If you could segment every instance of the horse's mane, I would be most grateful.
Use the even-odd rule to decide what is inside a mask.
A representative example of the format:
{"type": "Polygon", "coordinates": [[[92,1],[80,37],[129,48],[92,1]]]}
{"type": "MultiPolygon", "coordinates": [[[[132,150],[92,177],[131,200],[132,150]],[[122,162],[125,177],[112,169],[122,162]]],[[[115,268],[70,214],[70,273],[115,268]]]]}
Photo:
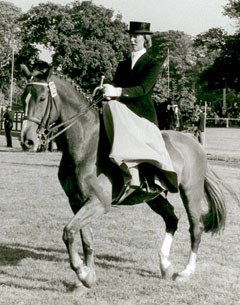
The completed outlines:
{"type": "Polygon", "coordinates": [[[56,67],[50,65],[45,62],[39,61],[41,62],[34,63],[36,64],[32,67],[32,71],[31,72],[25,64],[21,64],[20,66],[25,75],[30,82],[34,79],[38,81],[45,81],[51,79],[52,76],[66,81],[73,86],[73,88],[86,99],[90,105],[92,101],[92,94],[89,93],[84,91],[81,87],[81,86],[77,84],[74,80],[63,74],[55,69],[56,67]]]}
{"type": "Polygon", "coordinates": [[[92,95],[89,93],[83,90],[80,85],[75,82],[74,80],[67,76],[57,71],[53,71],[52,75],[62,80],[64,80],[66,81],[75,88],[75,90],[85,98],[88,102],[90,105],[92,102],[92,95]]]}

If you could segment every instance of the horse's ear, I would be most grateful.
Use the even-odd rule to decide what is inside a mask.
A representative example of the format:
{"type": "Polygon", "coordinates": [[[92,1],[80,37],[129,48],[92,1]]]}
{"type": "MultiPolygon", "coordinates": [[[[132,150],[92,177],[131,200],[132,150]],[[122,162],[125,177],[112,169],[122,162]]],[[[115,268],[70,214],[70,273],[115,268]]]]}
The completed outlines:
{"type": "Polygon", "coordinates": [[[49,80],[53,73],[54,69],[54,67],[51,67],[48,71],[47,81],[48,80],[49,80]]]}
{"type": "Polygon", "coordinates": [[[30,79],[32,77],[33,73],[29,71],[28,67],[24,64],[21,64],[20,67],[22,72],[23,72],[27,79],[30,79]]]}
{"type": "Polygon", "coordinates": [[[47,81],[48,82],[53,73],[54,68],[52,67],[48,67],[43,69],[42,69],[40,73],[41,75],[41,79],[43,79],[47,81]]]}

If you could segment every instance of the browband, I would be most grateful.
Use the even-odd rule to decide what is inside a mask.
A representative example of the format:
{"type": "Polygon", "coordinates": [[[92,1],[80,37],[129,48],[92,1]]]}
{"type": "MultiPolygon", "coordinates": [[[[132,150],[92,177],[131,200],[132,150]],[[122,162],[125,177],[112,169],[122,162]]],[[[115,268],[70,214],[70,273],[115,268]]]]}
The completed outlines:
{"type": "Polygon", "coordinates": [[[30,82],[26,85],[38,85],[47,87],[50,85],[48,83],[36,82],[30,82]]]}

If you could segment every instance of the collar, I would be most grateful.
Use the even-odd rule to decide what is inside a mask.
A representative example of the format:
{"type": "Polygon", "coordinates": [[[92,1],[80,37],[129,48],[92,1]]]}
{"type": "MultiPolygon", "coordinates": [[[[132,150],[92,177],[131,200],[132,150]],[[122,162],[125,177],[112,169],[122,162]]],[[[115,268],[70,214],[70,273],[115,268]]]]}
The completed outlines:
{"type": "Polygon", "coordinates": [[[131,66],[132,70],[137,61],[142,55],[146,53],[146,48],[144,48],[140,50],[135,52],[132,52],[131,55],[132,64],[131,66]]]}

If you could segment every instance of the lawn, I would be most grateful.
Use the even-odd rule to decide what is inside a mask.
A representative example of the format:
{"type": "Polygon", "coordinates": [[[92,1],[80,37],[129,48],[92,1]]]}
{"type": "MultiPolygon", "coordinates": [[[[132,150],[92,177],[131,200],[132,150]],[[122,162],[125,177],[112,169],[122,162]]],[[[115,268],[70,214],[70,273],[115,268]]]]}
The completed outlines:
{"type": "MultiPolygon", "coordinates": [[[[14,139],[14,149],[6,149],[3,136],[0,136],[0,192],[0,221],[1,225],[0,248],[0,305],[9,305],[134,305],[240,305],[240,248],[239,229],[240,207],[226,194],[228,211],[226,229],[222,235],[214,236],[204,234],[201,242],[196,273],[188,283],[177,283],[171,280],[162,280],[159,269],[158,250],[164,234],[164,222],[144,204],[131,207],[114,208],[93,224],[98,282],[87,294],[81,297],[72,291],[76,281],[75,275],[69,266],[68,256],[62,240],[62,228],[73,217],[66,198],[57,180],[57,174],[60,152],[32,154],[21,151],[17,139],[14,139]]],[[[214,170],[240,194],[240,161],[237,156],[240,149],[238,141],[240,130],[234,129],[207,129],[206,140],[206,150],[210,157],[210,163],[214,170]]],[[[186,215],[178,196],[170,195],[169,200],[173,202],[180,220],[179,229],[176,234],[171,257],[176,271],[180,271],[187,261],[190,243],[186,215]]]]}

